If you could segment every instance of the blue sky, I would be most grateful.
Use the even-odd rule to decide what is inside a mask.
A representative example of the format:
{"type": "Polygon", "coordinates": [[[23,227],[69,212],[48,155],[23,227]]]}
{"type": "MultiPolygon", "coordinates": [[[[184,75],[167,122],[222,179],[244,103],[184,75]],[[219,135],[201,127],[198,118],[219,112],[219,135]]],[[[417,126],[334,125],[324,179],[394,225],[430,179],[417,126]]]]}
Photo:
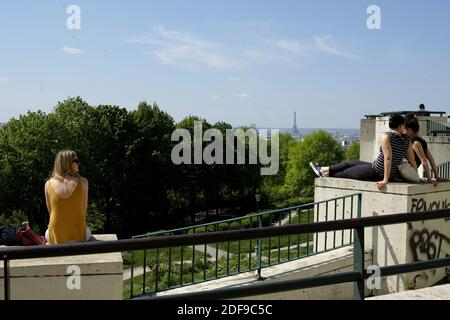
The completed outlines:
{"type": "Polygon", "coordinates": [[[262,127],[292,127],[293,112],[297,110],[299,127],[358,128],[362,115],[392,110],[415,109],[422,101],[430,109],[450,111],[450,21],[448,17],[450,2],[443,0],[419,1],[336,0],[303,1],[297,0],[263,1],[249,0],[233,1],[196,0],[186,1],[120,1],[116,0],[56,1],[1,1],[0,8],[0,123],[26,112],[40,110],[50,112],[56,103],[68,97],[81,96],[92,105],[113,104],[132,110],[142,101],[156,102],[178,121],[190,114],[202,116],[211,122],[226,121],[234,125],[256,124],[262,127]],[[78,5],[81,10],[81,30],[69,30],[66,26],[68,5],[78,5]],[[368,30],[367,25],[367,6],[377,4],[381,10],[381,30],[368,30]]]}

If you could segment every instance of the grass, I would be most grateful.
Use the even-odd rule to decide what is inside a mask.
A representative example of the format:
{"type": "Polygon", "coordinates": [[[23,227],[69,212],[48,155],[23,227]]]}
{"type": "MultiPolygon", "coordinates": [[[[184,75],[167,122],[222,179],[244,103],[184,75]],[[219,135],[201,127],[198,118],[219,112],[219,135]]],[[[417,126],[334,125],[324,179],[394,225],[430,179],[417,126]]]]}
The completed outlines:
{"type": "MultiPolygon", "coordinates": [[[[288,246],[296,246],[305,243],[309,240],[311,244],[313,240],[313,234],[307,235],[287,236],[262,240],[262,250],[284,248],[288,246]]],[[[238,241],[215,244],[209,246],[230,253],[230,255],[248,255],[256,252],[257,240],[247,240],[245,241],[238,241]]],[[[193,246],[185,246],[183,249],[183,257],[181,257],[181,247],[171,249],[171,259],[175,261],[188,260],[192,260],[193,252],[193,246]]],[[[308,211],[306,210],[299,215],[292,218],[289,224],[308,223],[308,211]]],[[[144,250],[134,252],[134,264],[136,267],[143,266],[144,262],[144,250]]],[[[156,263],[157,254],[156,250],[147,250],[146,256],[147,263],[156,263]]],[[[126,269],[131,267],[132,259],[131,251],[123,253],[124,265],[126,269]]],[[[234,221],[233,223],[223,224],[221,229],[233,230],[238,229],[244,229],[234,221]]],[[[169,249],[159,249],[159,261],[169,260],[169,249]]],[[[199,257],[204,260],[205,253],[204,246],[197,246],[203,249],[195,251],[195,258],[199,257]]],[[[256,222],[249,219],[243,219],[244,223],[248,227],[256,222]],[[246,224],[244,220],[249,220],[246,224]]],[[[213,231],[206,228],[198,229],[194,233],[209,231],[213,231]]],[[[309,221],[313,221],[313,212],[310,213],[309,221]]],[[[216,258],[206,253],[206,258],[216,258]]]]}
{"type": "MultiPolygon", "coordinates": [[[[191,262],[181,265],[180,261],[171,263],[169,276],[169,263],[165,262],[161,262],[158,266],[158,271],[155,264],[150,271],[146,273],[145,286],[145,293],[149,294],[173,288],[211,280],[257,269],[258,263],[255,255],[250,259],[248,255],[241,255],[239,256],[234,256],[228,260],[222,258],[216,262],[207,262],[205,266],[203,258],[196,258],[193,267],[191,262]],[[158,281],[155,280],[158,274],[158,281]]],[[[270,265],[286,262],[294,258],[307,255],[307,248],[300,248],[300,252],[296,249],[289,250],[281,250],[279,255],[274,253],[270,257],[270,265]]],[[[133,293],[135,296],[144,294],[144,277],[141,275],[133,277],[133,293]]],[[[131,279],[124,281],[124,299],[129,299],[131,290],[131,279]]],[[[269,267],[269,261],[267,253],[263,251],[262,267],[269,267]]],[[[309,252],[313,251],[310,245],[309,252]]]]}
{"type": "MultiPolygon", "coordinates": [[[[144,258],[146,258],[146,265],[157,264],[157,258],[161,262],[168,261],[169,259],[176,262],[177,261],[181,262],[182,259],[184,264],[185,261],[191,261],[194,254],[195,260],[200,259],[204,260],[204,253],[197,251],[193,254],[193,247],[192,246],[188,247],[183,247],[170,248],[146,250],[134,251],[134,266],[139,267],[144,265],[144,258]]],[[[133,257],[131,252],[123,252],[122,255],[124,263],[124,268],[127,269],[131,268],[133,257]]],[[[210,258],[211,256],[207,254],[207,258],[210,258]]]]}
{"type": "MultiPolygon", "coordinates": [[[[180,247],[169,249],[157,249],[134,251],[134,267],[143,266],[145,257],[146,264],[151,270],[146,273],[145,282],[142,275],[133,277],[133,294],[137,296],[143,294],[145,285],[145,293],[149,294],[181,286],[202,282],[257,269],[256,248],[257,240],[245,240],[208,245],[212,248],[221,250],[226,256],[216,255],[220,258],[216,261],[215,252],[213,257],[204,250],[204,246],[199,246],[202,250],[193,250],[193,246],[180,247]],[[194,265],[191,263],[194,256],[194,265]]],[[[262,239],[262,268],[306,256],[313,253],[313,234],[308,234],[262,239]]],[[[195,229],[195,233],[220,230],[244,229],[258,226],[256,218],[243,218],[241,223],[237,222],[223,223],[195,229]]],[[[314,220],[312,211],[305,210],[289,220],[288,224],[303,224],[314,220]]],[[[125,268],[131,268],[132,257],[130,251],[123,254],[125,268]]],[[[126,280],[124,284],[124,299],[130,298],[131,280],[126,280]]],[[[264,226],[271,225],[273,217],[264,217],[264,226]]],[[[188,233],[194,233],[194,228],[188,233]]],[[[277,215],[277,219],[284,218],[277,215]]]]}

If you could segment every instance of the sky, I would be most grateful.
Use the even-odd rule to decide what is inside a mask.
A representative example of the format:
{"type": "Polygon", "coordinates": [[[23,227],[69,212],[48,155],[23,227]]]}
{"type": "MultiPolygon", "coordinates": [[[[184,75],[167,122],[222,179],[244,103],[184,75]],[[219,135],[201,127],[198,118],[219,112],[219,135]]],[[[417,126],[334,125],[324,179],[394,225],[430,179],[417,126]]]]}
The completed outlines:
{"type": "Polygon", "coordinates": [[[428,109],[450,112],[450,18],[450,2],[445,0],[418,1],[350,0],[342,1],[262,0],[189,0],[144,1],[94,0],[46,1],[18,0],[0,2],[0,123],[30,111],[51,112],[55,105],[69,97],[80,96],[92,105],[111,104],[134,110],[141,101],[155,102],[178,122],[189,114],[205,118],[211,123],[226,121],[235,126],[255,124],[259,127],[292,127],[295,110],[300,128],[358,128],[364,115],[406,109],[416,110],[419,103],[425,103],[428,109]],[[373,11],[367,12],[369,5],[377,5],[380,10],[381,29],[369,29],[367,23],[373,16],[373,11]],[[80,9],[79,20],[72,8],[73,4],[80,9]]]}

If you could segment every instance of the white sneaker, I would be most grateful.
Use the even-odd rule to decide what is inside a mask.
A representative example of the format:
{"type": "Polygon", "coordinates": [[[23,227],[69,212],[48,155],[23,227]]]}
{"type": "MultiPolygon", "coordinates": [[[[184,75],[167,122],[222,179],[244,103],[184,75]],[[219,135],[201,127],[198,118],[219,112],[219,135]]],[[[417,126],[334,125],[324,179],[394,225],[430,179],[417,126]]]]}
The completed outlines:
{"type": "Polygon", "coordinates": [[[317,177],[322,178],[323,176],[321,172],[321,167],[317,164],[312,163],[314,162],[310,162],[309,164],[312,169],[313,170],[317,177]]]}

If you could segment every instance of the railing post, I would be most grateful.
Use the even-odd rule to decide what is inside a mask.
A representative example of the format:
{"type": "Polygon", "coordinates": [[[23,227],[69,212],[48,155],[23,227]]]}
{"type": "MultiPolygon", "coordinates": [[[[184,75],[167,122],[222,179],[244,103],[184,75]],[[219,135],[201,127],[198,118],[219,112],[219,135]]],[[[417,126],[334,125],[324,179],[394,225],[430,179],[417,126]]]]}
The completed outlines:
{"type": "Polygon", "coordinates": [[[133,299],[134,295],[133,291],[134,289],[134,251],[132,251],[131,254],[131,266],[130,283],[130,299],[133,299]]]}
{"type": "Polygon", "coordinates": [[[365,258],[364,251],[364,227],[359,227],[354,230],[355,234],[354,243],[354,253],[353,251],[354,259],[354,271],[359,272],[360,276],[359,280],[354,284],[354,300],[364,300],[365,295],[364,284],[364,277],[365,267],[364,262],[365,258]]]}
{"type": "MultiPolygon", "coordinates": [[[[258,239],[257,244],[257,258],[258,268],[257,272],[258,276],[257,280],[263,280],[263,277],[261,276],[262,262],[262,239],[258,239]]],[[[262,228],[262,218],[260,214],[258,217],[258,228],[262,228]]],[[[270,248],[269,249],[270,251],[270,248]]]]}
{"type": "Polygon", "coordinates": [[[362,216],[362,195],[360,192],[358,195],[358,203],[357,214],[357,218],[361,218],[362,216]]]}
{"type": "Polygon", "coordinates": [[[10,300],[10,276],[9,263],[9,259],[7,255],[5,255],[3,256],[4,264],[4,300],[6,301],[10,300]]]}

